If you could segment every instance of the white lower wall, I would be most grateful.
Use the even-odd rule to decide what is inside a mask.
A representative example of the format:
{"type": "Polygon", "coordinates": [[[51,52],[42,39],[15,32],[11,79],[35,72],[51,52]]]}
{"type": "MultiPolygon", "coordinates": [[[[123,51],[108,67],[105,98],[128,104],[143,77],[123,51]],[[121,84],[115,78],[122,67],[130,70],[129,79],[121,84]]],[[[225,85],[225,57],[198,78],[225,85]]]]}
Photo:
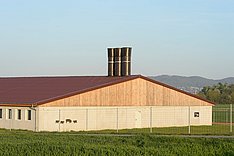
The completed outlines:
{"type": "Polygon", "coordinates": [[[111,129],[119,129],[142,128],[147,128],[151,125],[154,127],[161,127],[184,126],[188,126],[190,117],[190,125],[212,125],[212,106],[191,106],[190,108],[187,106],[161,106],[147,107],[143,107],[38,107],[38,114],[39,118],[38,129],[40,131],[79,131],[111,129]],[[194,117],[194,112],[199,112],[199,117],[194,117]]]}
{"type": "Polygon", "coordinates": [[[212,106],[190,106],[192,107],[184,106],[173,107],[171,106],[165,106],[161,107],[153,107],[152,112],[152,126],[155,127],[164,127],[183,126],[188,126],[189,124],[194,126],[199,125],[212,125],[212,106]],[[193,113],[197,112],[199,113],[199,117],[195,117],[193,113]]]}
{"type": "Polygon", "coordinates": [[[2,118],[0,118],[0,128],[11,129],[16,129],[31,130],[35,131],[35,111],[31,109],[28,107],[4,107],[0,106],[0,109],[2,109],[2,118]],[[31,120],[28,120],[27,115],[27,110],[31,110],[32,116],[31,115],[31,120]],[[12,117],[10,120],[8,117],[9,109],[13,110],[12,111],[12,117]],[[18,110],[21,110],[21,118],[19,121],[18,116],[18,110]]]}
{"type": "Polygon", "coordinates": [[[38,107],[35,111],[27,107],[0,107],[2,110],[2,118],[0,118],[0,128],[13,129],[20,129],[42,131],[81,131],[111,129],[121,129],[142,128],[155,127],[188,126],[190,117],[190,125],[212,125],[212,106],[191,106],[190,108],[187,106],[161,106],[147,107],[143,106],[141,107],[38,107]],[[27,110],[31,110],[32,114],[32,119],[28,121],[26,116],[27,110]],[[12,109],[12,119],[8,119],[7,114],[8,109],[12,109]],[[21,120],[17,120],[17,111],[19,108],[21,111],[21,120]],[[199,117],[194,117],[194,112],[199,112],[199,117]]]}

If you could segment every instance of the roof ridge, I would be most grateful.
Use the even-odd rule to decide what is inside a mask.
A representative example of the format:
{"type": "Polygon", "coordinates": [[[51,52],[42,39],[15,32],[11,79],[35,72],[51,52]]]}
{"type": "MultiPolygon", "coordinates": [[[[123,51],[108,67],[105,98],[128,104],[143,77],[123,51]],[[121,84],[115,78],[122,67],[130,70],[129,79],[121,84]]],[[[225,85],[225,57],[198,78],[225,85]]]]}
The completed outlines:
{"type": "Polygon", "coordinates": [[[70,75],[67,76],[66,75],[62,76],[30,76],[26,77],[28,76],[23,77],[25,76],[20,77],[22,76],[18,77],[17,76],[15,77],[0,77],[0,79],[17,79],[32,78],[71,78],[75,77],[73,78],[84,77],[113,77],[111,78],[116,77],[114,78],[119,77],[119,78],[130,77],[140,76],[142,75],[137,75],[121,76],[110,76],[102,75],[98,75],[90,76],[92,75],[84,76],[86,75],[80,76],[72,75],[68,76],[70,75]]]}

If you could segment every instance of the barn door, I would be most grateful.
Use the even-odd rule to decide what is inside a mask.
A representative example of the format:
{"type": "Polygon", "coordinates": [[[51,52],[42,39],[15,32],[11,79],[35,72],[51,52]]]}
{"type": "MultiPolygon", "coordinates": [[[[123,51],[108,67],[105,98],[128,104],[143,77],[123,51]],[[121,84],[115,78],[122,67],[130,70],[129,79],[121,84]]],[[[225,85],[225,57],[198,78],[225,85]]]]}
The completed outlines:
{"type": "Polygon", "coordinates": [[[135,111],[135,128],[142,128],[141,125],[141,111],[135,111]]]}

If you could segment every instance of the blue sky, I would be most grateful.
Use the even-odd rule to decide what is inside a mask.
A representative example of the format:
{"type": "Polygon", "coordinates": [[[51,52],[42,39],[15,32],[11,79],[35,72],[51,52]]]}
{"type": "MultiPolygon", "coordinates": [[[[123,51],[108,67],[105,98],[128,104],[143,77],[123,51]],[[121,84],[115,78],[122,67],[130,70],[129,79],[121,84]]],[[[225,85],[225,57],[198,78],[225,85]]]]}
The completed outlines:
{"type": "Polygon", "coordinates": [[[33,76],[56,75],[107,75],[107,47],[116,47],[129,46],[133,47],[132,66],[132,74],[153,75],[170,74],[168,75],[199,76],[216,79],[227,77],[234,76],[234,0],[228,0],[117,0],[88,0],[84,1],[72,0],[67,1],[61,0],[42,0],[38,1],[24,0],[0,0],[0,76],[33,76]]]}

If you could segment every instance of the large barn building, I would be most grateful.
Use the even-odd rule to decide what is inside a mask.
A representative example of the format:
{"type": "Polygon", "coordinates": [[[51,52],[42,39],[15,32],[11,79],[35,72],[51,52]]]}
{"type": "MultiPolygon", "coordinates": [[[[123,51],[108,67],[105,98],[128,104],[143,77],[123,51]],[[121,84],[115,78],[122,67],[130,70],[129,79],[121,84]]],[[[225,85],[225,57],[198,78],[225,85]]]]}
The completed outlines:
{"type": "Polygon", "coordinates": [[[161,127],[197,125],[212,125],[212,109],[213,103],[200,98],[196,96],[140,75],[131,75],[130,56],[131,52],[131,48],[110,48],[108,51],[109,60],[108,71],[108,76],[84,76],[62,77],[29,77],[7,78],[0,78],[0,128],[15,129],[24,129],[38,131],[71,131],[113,129],[125,129],[136,128],[161,127]]]}

